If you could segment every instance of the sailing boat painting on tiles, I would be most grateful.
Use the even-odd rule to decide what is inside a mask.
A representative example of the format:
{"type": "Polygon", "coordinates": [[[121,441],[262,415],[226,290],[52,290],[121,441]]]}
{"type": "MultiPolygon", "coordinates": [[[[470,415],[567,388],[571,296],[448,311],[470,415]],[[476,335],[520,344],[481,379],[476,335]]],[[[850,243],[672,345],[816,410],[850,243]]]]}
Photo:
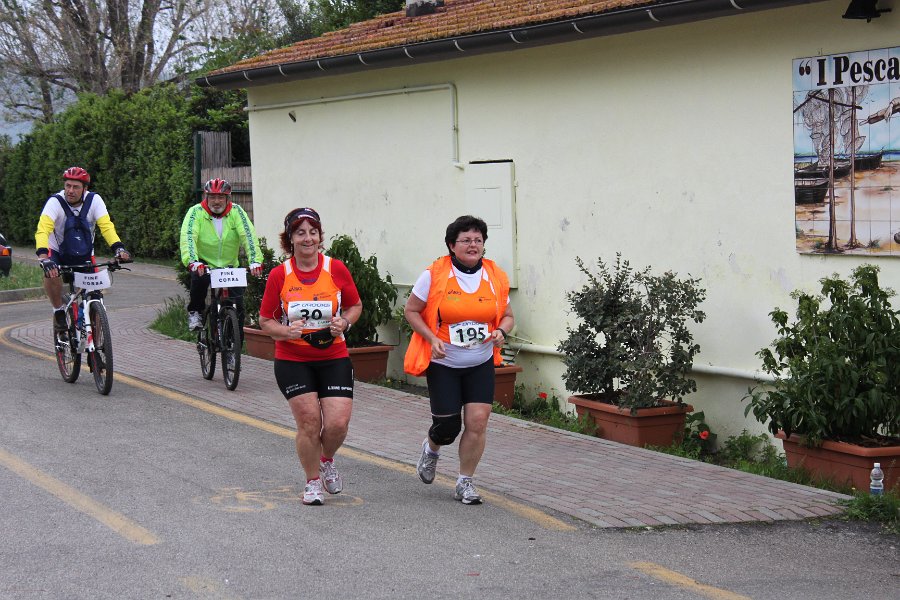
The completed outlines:
{"type": "Polygon", "coordinates": [[[900,51],[899,47],[797,59],[793,61],[793,120],[794,146],[793,169],[796,245],[799,253],[900,256],[900,51]]]}

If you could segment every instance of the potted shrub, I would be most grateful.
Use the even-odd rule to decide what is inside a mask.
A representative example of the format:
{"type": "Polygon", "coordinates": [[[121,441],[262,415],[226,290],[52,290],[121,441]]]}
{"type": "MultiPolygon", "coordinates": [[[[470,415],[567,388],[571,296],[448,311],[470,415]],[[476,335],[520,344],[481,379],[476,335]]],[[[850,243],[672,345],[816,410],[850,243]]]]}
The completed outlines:
{"type": "Polygon", "coordinates": [[[853,269],[849,282],[835,275],[821,279],[821,296],[794,290],[792,297],[798,301],[794,322],[790,322],[786,311],[776,308],[770,315],[778,334],[771,347],[758,351],[764,370],[776,379],[769,387],[750,389],[745,415],[751,412],[762,423],[768,422],[769,430],[782,440],[789,466],[805,468],[813,474],[839,484],[850,483],[859,489],[867,488],[872,463],[881,462],[887,489],[897,485],[900,478],[900,319],[890,303],[893,291],[879,287],[878,267],[866,264],[853,269]]]}
{"type": "Polygon", "coordinates": [[[648,269],[636,270],[618,254],[612,269],[601,259],[597,259],[597,273],[587,268],[580,258],[576,259],[578,267],[588,279],[581,289],[567,293],[567,302],[579,321],[574,327],[567,327],[567,337],[558,344],[566,370],[562,376],[567,389],[575,393],[568,401],[575,405],[579,416],[589,415],[596,423],[598,436],[636,446],[652,445],[668,447],[684,428],[685,415],[694,409],[683,402],[684,396],[696,390],[696,382],[687,376],[699,349],[688,327],[688,322],[701,323],[706,315],[697,308],[706,297],[698,279],[680,279],[670,271],[657,276],[648,269]]]}
{"type": "Polygon", "coordinates": [[[363,259],[353,239],[345,235],[335,236],[325,254],[340,260],[346,265],[354,280],[363,303],[362,315],[346,335],[347,344],[354,367],[354,378],[364,381],[374,381],[386,378],[388,354],[394,347],[378,342],[377,327],[388,323],[392,317],[393,307],[398,295],[390,275],[381,276],[378,269],[377,259],[374,255],[363,259]]]}

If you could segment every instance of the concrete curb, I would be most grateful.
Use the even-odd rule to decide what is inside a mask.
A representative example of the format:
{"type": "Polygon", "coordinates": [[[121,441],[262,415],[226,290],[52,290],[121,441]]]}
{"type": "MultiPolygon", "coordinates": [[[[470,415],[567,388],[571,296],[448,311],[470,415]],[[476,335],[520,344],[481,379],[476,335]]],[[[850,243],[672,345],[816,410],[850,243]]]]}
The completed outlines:
{"type": "Polygon", "coordinates": [[[26,288],[11,290],[0,290],[0,304],[40,298],[44,296],[43,288],[36,287],[34,288],[26,288]]]}

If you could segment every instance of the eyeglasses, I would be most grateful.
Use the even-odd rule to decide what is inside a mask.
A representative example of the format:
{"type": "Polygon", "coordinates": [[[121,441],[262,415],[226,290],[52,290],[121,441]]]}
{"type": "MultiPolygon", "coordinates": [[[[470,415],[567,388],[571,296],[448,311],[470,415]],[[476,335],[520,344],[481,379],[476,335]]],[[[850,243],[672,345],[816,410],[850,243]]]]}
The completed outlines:
{"type": "Polygon", "coordinates": [[[472,245],[479,246],[484,244],[484,239],[473,239],[468,238],[456,240],[456,244],[466,245],[467,246],[472,245]]]}

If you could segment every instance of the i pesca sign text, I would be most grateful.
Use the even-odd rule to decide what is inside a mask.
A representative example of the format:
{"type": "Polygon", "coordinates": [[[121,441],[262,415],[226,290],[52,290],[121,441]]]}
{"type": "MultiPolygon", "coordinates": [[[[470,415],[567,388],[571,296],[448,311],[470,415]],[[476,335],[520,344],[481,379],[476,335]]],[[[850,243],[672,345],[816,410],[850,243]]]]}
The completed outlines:
{"type": "Polygon", "coordinates": [[[795,84],[795,89],[817,89],[900,82],[900,47],[872,50],[797,59],[793,60],[795,83],[803,82],[799,88],[795,84]]]}

